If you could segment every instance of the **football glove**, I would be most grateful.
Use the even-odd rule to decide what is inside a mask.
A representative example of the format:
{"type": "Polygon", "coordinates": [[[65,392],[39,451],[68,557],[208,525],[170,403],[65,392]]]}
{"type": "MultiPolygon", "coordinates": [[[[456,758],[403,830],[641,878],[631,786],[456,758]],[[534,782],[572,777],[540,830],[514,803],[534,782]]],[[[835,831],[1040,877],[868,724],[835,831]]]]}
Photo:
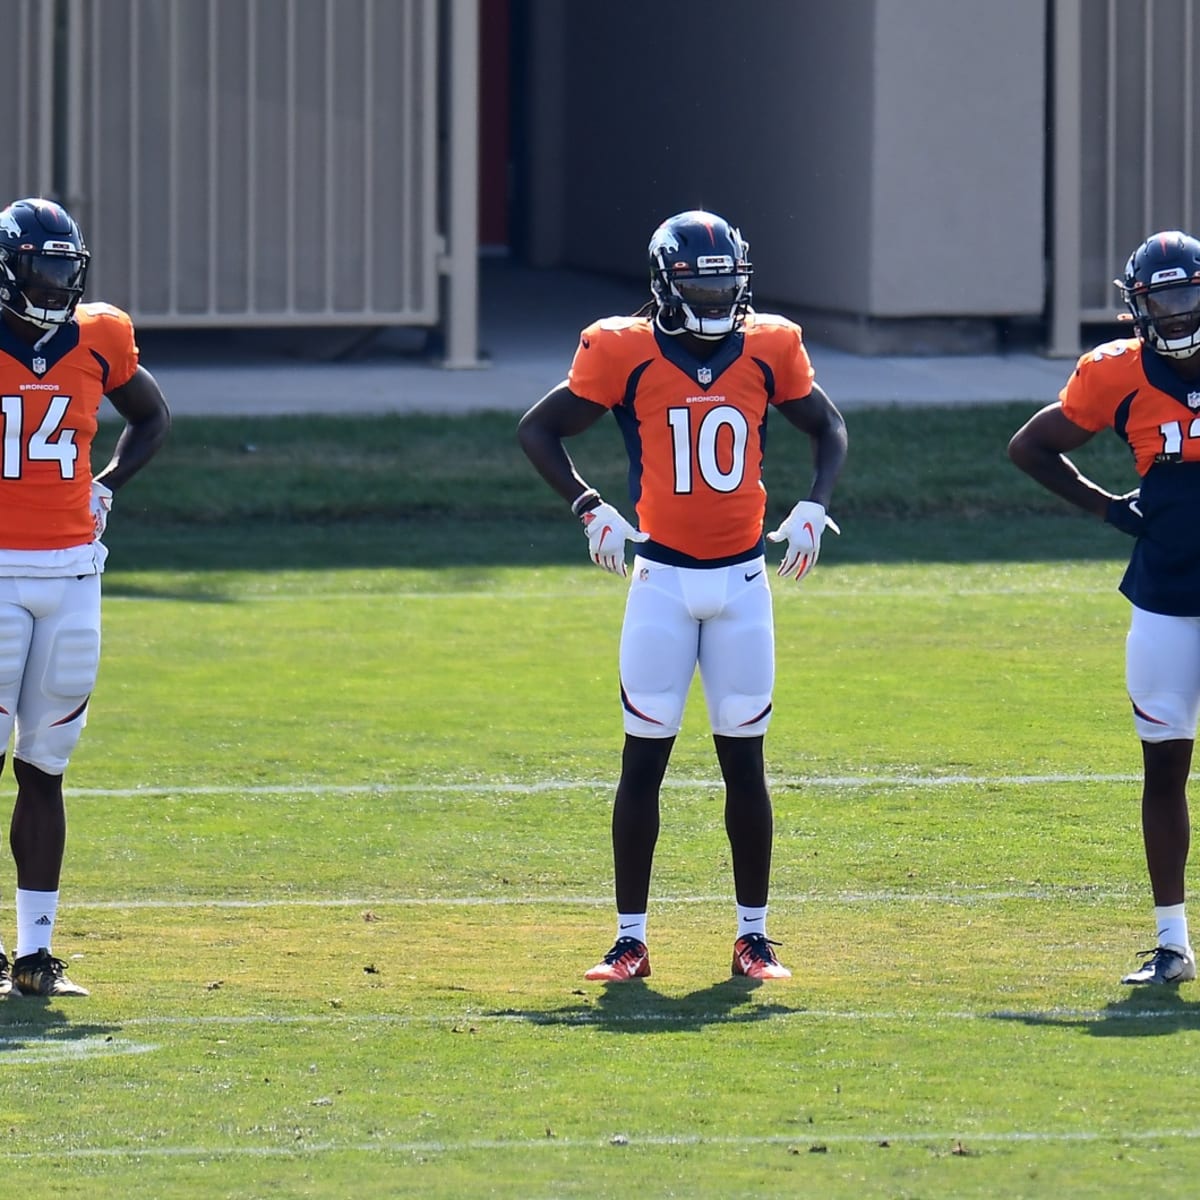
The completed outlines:
{"type": "Polygon", "coordinates": [[[648,540],[649,535],[639,531],[629,524],[613,506],[603,502],[581,515],[581,522],[589,543],[589,551],[593,561],[607,571],[622,576],[626,576],[625,545],[626,540],[639,543],[648,540]]]}
{"type": "Polygon", "coordinates": [[[822,534],[827,527],[837,534],[841,528],[827,515],[823,505],[810,501],[799,501],[776,530],[766,534],[767,540],[777,543],[786,540],[787,546],[777,574],[781,577],[792,577],[799,581],[814,567],[818,559],[822,534]]]}
{"type": "Polygon", "coordinates": [[[1109,501],[1104,520],[1119,530],[1133,537],[1138,537],[1142,533],[1144,518],[1139,504],[1140,490],[1136,489],[1123,495],[1115,496],[1109,501]]]}
{"type": "Polygon", "coordinates": [[[94,539],[99,540],[105,532],[108,516],[112,506],[113,492],[105,485],[93,479],[91,486],[90,510],[94,524],[94,539]]]}

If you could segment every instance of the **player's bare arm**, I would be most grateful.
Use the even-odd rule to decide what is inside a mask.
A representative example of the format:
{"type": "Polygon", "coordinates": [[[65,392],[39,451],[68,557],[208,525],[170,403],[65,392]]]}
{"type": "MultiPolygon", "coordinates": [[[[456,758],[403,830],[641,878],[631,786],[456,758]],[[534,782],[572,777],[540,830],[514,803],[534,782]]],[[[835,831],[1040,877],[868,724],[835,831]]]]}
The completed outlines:
{"type": "Polygon", "coordinates": [[[814,383],[809,396],[779,404],[776,410],[794,426],[811,436],[813,448],[814,476],[808,499],[827,509],[847,454],[848,440],[844,419],[828,396],[818,384],[814,383]]]}
{"type": "Polygon", "coordinates": [[[1008,453],[1014,464],[1047,489],[1072,504],[1103,519],[1116,497],[1082,474],[1066,455],[1090,441],[1094,433],[1072,422],[1064,413],[1060,401],[1043,408],[1013,435],[1008,446],[1008,453]]]}
{"type": "Polygon", "coordinates": [[[119,437],[110,461],[95,478],[113,491],[117,491],[151,459],[165,441],[170,427],[169,409],[157,382],[149,371],[139,365],[133,376],[124,384],[108,393],[107,397],[115,410],[127,423],[119,437]]]}
{"type": "Polygon", "coordinates": [[[591,489],[578,473],[563,444],[564,439],[580,434],[593,425],[609,410],[573,393],[564,381],[555,387],[525,413],[518,425],[518,439],[524,452],[543,478],[570,505],[591,489]]]}

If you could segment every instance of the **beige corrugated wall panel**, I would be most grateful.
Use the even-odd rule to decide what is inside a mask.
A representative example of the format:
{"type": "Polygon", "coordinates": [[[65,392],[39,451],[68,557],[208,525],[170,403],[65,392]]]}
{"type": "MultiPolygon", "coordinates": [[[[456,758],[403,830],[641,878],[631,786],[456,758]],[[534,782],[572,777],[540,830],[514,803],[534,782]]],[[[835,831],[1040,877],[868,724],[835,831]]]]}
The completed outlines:
{"type": "Polygon", "coordinates": [[[4,31],[7,67],[0,75],[0,110],[5,114],[3,148],[0,155],[0,204],[19,197],[51,194],[53,185],[55,100],[53,90],[54,6],[42,0],[0,0],[0,26],[4,31]]]}
{"type": "Polygon", "coordinates": [[[69,45],[82,67],[69,96],[70,196],[95,253],[88,294],[126,307],[141,326],[436,324],[438,319],[437,109],[438,95],[438,0],[104,0],[104,4],[70,2],[69,45]]]}
{"type": "Polygon", "coordinates": [[[1056,48],[1054,189],[1052,207],[1052,252],[1055,287],[1051,337],[1052,350],[1065,354],[1078,352],[1082,323],[1112,322],[1122,306],[1113,282],[1131,251],[1153,232],[1174,227],[1200,234],[1200,158],[1195,147],[1197,106],[1200,102],[1200,21],[1195,0],[1053,0],[1056,48]]]}

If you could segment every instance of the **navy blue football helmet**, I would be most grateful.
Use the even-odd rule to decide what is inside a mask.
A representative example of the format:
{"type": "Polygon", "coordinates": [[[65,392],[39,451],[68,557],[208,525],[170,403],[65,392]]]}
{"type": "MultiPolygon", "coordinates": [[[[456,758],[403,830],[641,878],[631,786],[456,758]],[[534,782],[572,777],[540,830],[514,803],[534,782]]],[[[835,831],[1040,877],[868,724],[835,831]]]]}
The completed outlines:
{"type": "Polygon", "coordinates": [[[32,325],[49,330],[70,321],[85,289],[89,255],[77,224],[59,204],[45,198],[29,198],[13,202],[0,211],[0,306],[32,325]]]}
{"type": "Polygon", "coordinates": [[[1114,280],[1131,314],[1141,338],[1158,354],[1172,358],[1189,358],[1200,349],[1200,240],[1179,231],[1164,231],[1153,235],[1134,251],[1127,262],[1122,279],[1114,280]]]}
{"type": "Polygon", "coordinates": [[[692,210],[670,217],[656,229],[649,243],[650,286],[657,307],[655,317],[657,326],[668,335],[686,332],[707,340],[719,340],[740,327],[752,299],[750,283],[753,267],[749,260],[749,243],[721,216],[702,210],[692,210]]]}

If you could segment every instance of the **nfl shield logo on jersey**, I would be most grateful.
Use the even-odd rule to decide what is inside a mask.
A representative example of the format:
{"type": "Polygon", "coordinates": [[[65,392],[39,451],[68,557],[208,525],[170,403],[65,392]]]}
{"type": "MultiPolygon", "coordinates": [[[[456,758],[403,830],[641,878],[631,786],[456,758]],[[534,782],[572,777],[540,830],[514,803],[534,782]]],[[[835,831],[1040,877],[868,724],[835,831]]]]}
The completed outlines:
{"type": "Polygon", "coordinates": [[[1190,391],[1187,396],[1187,403],[1189,408],[1193,410],[1200,408],[1200,391],[1190,391]]]}
{"type": "Polygon", "coordinates": [[[40,376],[46,372],[47,368],[47,362],[43,357],[37,356],[32,359],[31,366],[34,373],[40,376]]]}
{"type": "Polygon", "coordinates": [[[697,376],[698,382],[702,385],[708,385],[712,380],[712,373],[711,368],[706,367],[700,367],[697,371],[697,376]]]}

